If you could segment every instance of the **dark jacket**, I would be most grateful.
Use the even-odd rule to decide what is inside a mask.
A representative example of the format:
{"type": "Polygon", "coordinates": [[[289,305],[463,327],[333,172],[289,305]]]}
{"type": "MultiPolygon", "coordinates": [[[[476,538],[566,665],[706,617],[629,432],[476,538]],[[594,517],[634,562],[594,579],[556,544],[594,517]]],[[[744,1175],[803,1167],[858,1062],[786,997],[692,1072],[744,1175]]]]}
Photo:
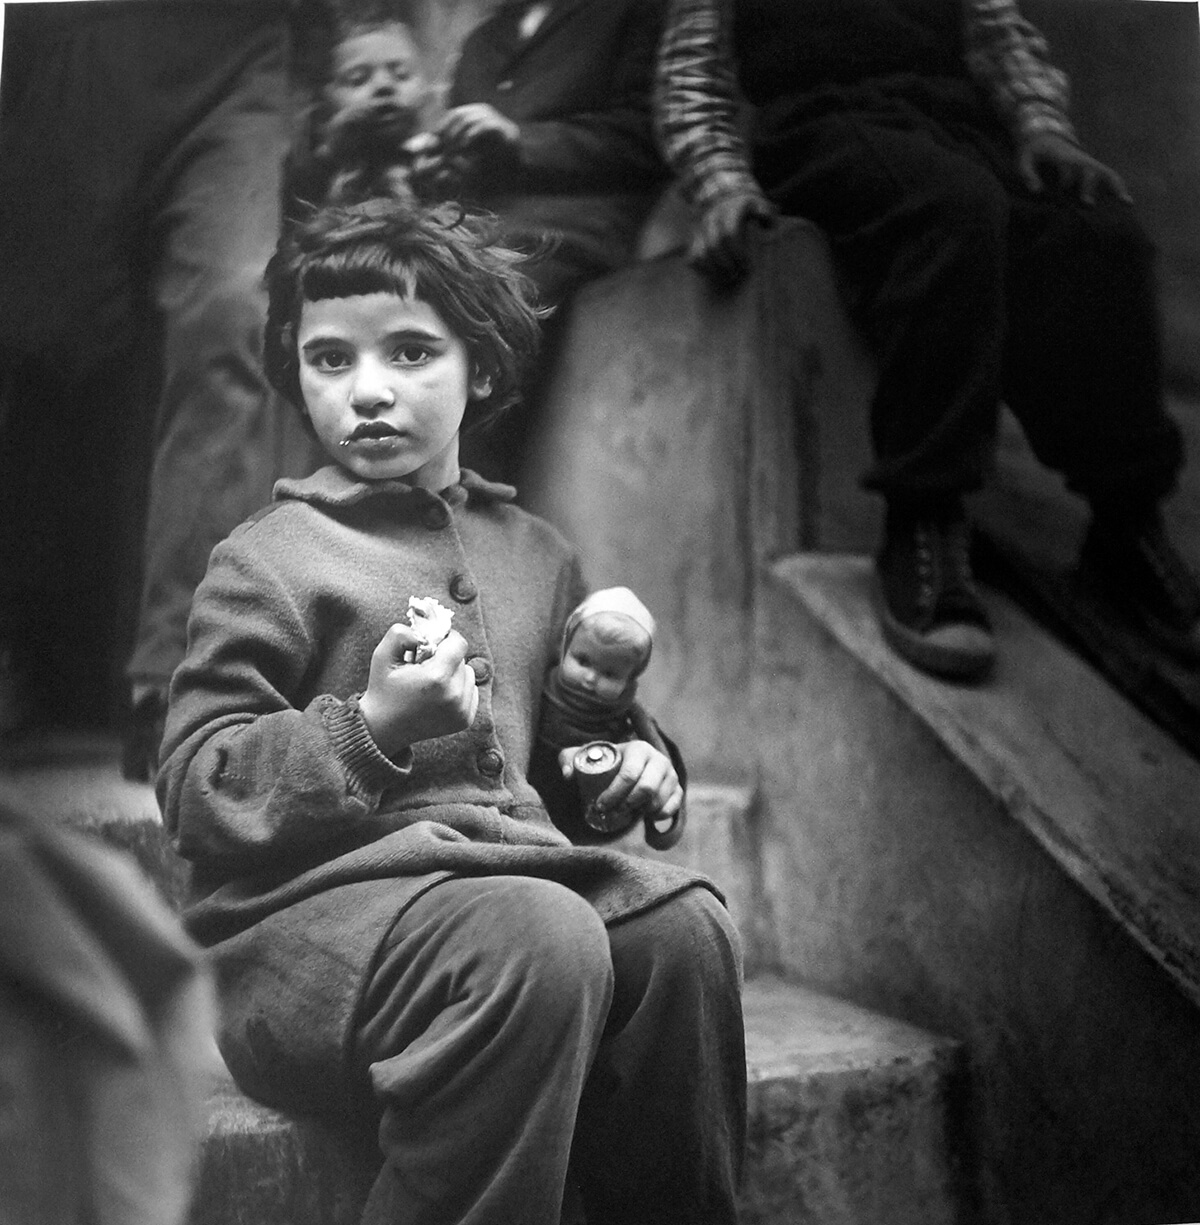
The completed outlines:
{"type": "Polygon", "coordinates": [[[663,21],[663,0],[558,0],[530,40],[520,44],[508,31],[507,14],[503,8],[468,35],[456,66],[447,105],[486,102],[521,126],[520,148],[516,161],[489,163],[464,188],[465,198],[499,213],[511,235],[557,234],[579,260],[593,263],[598,270],[617,266],[631,258],[641,224],[666,180],[666,172],[656,147],[651,125],[651,99],[657,45],[663,21]]]}

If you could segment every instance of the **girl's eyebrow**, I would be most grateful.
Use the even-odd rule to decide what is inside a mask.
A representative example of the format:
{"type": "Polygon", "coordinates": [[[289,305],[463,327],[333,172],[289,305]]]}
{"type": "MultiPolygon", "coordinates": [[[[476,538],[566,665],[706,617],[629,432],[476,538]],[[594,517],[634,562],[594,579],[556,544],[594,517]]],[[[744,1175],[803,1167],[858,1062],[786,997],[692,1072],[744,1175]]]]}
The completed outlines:
{"type": "Polygon", "coordinates": [[[300,352],[306,352],[319,347],[330,344],[344,344],[349,343],[342,337],[333,333],[327,334],[318,334],[312,337],[300,346],[300,352]]]}
{"type": "Polygon", "coordinates": [[[433,343],[444,342],[445,338],[441,333],[414,326],[394,330],[386,334],[386,340],[418,340],[433,343]]]}

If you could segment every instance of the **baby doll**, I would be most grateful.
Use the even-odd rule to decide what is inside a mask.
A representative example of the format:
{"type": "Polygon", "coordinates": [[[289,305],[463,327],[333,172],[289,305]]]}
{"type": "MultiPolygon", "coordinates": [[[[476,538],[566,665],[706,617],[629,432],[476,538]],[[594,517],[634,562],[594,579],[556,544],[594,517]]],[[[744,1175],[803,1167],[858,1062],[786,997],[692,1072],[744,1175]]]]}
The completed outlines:
{"type": "Polygon", "coordinates": [[[634,593],[626,587],[613,587],[594,592],[572,611],[565,626],[559,664],[548,673],[544,694],[543,738],[559,749],[597,739],[616,741],[626,738],[637,687],[637,679],[649,661],[655,627],[653,617],[634,593]]]}
{"type": "MultiPolygon", "coordinates": [[[[642,738],[670,754],[654,723],[636,700],[637,680],[649,662],[655,628],[654,618],[639,598],[627,587],[614,587],[593,592],[571,612],[565,626],[559,664],[549,671],[543,691],[542,741],[559,752],[597,740],[618,744],[642,738]]],[[[646,821],[646,841],[657,850],[674,845],[683,833],[683,812],[663,829],[646,821]]]]}

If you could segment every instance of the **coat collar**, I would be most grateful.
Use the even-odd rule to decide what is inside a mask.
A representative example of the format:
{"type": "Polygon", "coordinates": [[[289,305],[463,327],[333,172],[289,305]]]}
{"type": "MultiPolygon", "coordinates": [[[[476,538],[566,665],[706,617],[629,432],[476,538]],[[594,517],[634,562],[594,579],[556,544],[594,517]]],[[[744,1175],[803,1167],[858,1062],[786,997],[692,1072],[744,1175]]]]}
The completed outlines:
{"type": "Polygon", "coordinates": [[[370,482],[361,480],[338,465],[331,463],[307,477],[298,479],[286,478],[275,482],[272,501],[299,501],[330,509],[355,506],[377,499],[396,499],[421,505],[440,500],[454,508],[473,502],[512,502],[517,492],[511,485],[488,481],[469,469],[461,469],[459,482],[437,493],[411,485],[399,479],[370,482]]]}
{"type": "MultiPolygon", "coordinates": [[[[514,40],[508,50],[507,60],[511,64],[524,57],[530,49],[539,46],[550,32],[565,21],[574,10],[585,4],[588,0],[552,0],[551,7],[548,13],[532,36],[526,40],[514,40]]],[[[505,4],[496,10],[492,20],[506,23],[512,18],[508,15],[513,9],[524,10],[530,7],[532,0],[514,0],[514,4],[505,4]],[[507,11],[506,16],[500,16],[507,11]]]]}

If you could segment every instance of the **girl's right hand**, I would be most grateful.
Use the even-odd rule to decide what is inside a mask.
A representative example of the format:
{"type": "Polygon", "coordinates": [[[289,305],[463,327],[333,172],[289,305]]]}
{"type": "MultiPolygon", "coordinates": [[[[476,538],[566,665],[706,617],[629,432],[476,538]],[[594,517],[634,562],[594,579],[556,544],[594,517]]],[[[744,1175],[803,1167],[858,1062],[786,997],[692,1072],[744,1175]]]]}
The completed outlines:
{"type": "Polygon", "coordinates": [[[388,630],[372,654],[368,685],[359,702],[360,712],[378,748],[391,758],[413,743],[469,729],[477,712],[478,700],[475,673],[465,662],[468,646],[462,635],[452,630],[430,658],[419,664],[403,663],[405,652],[419,645],[420,641],[409,625],[395,624],[388,630]]]}

